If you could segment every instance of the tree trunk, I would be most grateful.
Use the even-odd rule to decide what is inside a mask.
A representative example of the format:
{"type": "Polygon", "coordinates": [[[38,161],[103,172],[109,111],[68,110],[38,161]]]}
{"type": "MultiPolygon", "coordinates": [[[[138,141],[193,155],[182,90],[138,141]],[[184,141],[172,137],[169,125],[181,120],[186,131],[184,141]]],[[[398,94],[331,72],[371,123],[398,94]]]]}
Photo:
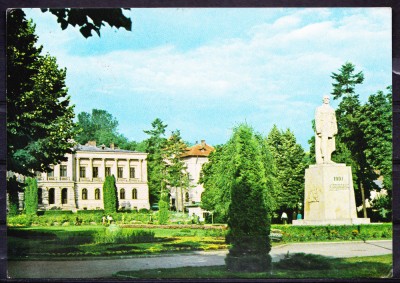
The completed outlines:
{"type": "Polygon", "coordinates": [[[185,212],[184,207],[184,199],[183,192],[183,188],[182,187],[180,188],[181,192],[181,198],[182,210],[183,214],[185,212]]]}
{"type": "Polygon", "coordinates": [[[362,199],[363,213],[363,218],[367,218],[367,214],[365,202],[365,196],[364,187],[362,182],[360,182],[360,187],[362,199]]]}

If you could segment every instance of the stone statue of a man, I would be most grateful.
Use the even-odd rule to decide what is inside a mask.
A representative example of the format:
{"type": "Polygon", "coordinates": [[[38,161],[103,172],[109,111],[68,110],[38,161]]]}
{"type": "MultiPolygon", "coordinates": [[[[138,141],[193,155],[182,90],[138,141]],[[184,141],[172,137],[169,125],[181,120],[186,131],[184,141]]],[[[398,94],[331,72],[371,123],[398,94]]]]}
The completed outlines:
{"type": "Polygon", "coordinates": [[[315,116],[315,121],[316,131],[315,142],[316,160],[317,164],[328,163],[333,163],[331,160],[331,155],[334,150],[335,152],[335,137],[334,137],[337,133],[337,125],[335,111],[329,104],[330,99],[327,95],[323,97],[323,104],[316,109],[315,116]]]}

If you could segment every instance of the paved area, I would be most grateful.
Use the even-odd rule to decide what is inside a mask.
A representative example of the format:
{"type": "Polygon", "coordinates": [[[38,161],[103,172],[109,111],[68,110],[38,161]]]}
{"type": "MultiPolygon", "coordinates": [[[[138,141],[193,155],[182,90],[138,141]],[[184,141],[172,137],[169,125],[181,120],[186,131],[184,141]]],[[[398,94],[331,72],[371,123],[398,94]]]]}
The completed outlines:
{"type": "MultiPolygon", "coordinates": [[[[158,256],[142,257],[119,259],[109,259],[66,261],[8,261],[8,274],[9,278],[107,278],[111,277],[113,273],[121,271],[163,268],[169,268],[189,266],[204,266],[223,265],[227,250],[222,251],[202,252],[197,252],[164,256],[158,256]]],[[[342,258],[346,257],[367,256],[390,254],[392,253],[392,240],[387,241],[348,242],[326,243],[301,243],[281,245],[272,248],[271,253],[273,261],[278,261],[288,253],[297,253],[302,252],[342,258]]]]}

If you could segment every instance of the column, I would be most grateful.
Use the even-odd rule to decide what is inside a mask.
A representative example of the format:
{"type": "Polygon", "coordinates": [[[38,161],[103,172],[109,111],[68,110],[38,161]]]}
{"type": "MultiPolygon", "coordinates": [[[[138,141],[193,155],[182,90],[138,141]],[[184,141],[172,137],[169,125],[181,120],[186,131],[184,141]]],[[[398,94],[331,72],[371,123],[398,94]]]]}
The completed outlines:
{"type": "Polygon", "coordinates": [[[140,161],[140,167],[139,165],[140,169],[140,174],[139,172],[140,176],[139,174],[140,178],[140,182],[142,182],[143,176],[142,171],[143,173],[142,163],[143,165],[143,159],[138,160],[140,161]]]}
{"type": "Polygon", "coordinates": [[[113,170],[112,174],[116,177],[117,180],[118,178],[118,173],[117,175],[118,171],[118,160],[116,157],[114,160],[114,164],[113,168],[112,172],[113,170]]]}
{"type": "Polygon", "coordinates": [[[85,177],[87,177],[89,181],[93,181],[93,158],[89,158],[89,164],[87,172],[87,176],[85,177]]]}
{"type": "Polygon", "coordinates": [[[66,155],[68,156],[67,167],[67,176],[69,180],[73,181],[74,179],[73,161],[73,155],[71,154],[66,155]]]}
{"type": "Polygon", "coordinates": [[[79,182],[80,174],[80,158],[76,158],[76,181],[79,182]]]}
{"type": "Polygon", "coordinates": [[[148,181],[147,168],[147,159],[143,159],[143,182],[147,182],[148,181]]]}
{"type": "Polygon", "coordinates": [[[62,205],[61,202],[61,189],[63,189],[59,187],[55,187],[55,205],[59,207],[63,206],[62,205]]]}
{"type": "Polygon", "coordinates": [[[105,173],[106,169],[106,159],[104,158],[102,158],[102,174],[99,176],[102,176],[104,182],[106,175],[105,176],[106,171],[105,173]]]}
{"type": "Polygon", "coordinates": [[[125,172],[126,170],[125,175],[126,179],[129,180],[130,176],[130,159],[127,158],[127,162],[125,168],[126,168],[125,172]]]}
{"type": "Polygon", "coordinates": [[[45,209],[47,209],[47,208],[49,204],[48,194],[49,188],[47,187],[43,187],[42,194],[42,203],[45,209]]]}
{"type": "Polygon", "coordinates": [[[53,175],[55,180],[60,180],[60,165],[58,164],[56,165],[54,165],[53,168],[53,175]]]}

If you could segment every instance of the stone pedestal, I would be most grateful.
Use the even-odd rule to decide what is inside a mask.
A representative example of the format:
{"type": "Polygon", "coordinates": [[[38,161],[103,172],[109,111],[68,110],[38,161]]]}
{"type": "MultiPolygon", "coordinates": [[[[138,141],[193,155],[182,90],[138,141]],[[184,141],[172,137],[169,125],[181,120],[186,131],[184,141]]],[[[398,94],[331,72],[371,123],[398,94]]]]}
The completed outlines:
{"type": "Polygon", "coordinates": [[[324,164],[310,165],[305,172],[305,185],[304,208],[304,220],[294,220],[292,225],[342,225],[365,224],[371,223],[369,218],[357,218],[356,208],[352,178],[351,167],[344,164],[331,163],[333,164],[324,164]]]}

